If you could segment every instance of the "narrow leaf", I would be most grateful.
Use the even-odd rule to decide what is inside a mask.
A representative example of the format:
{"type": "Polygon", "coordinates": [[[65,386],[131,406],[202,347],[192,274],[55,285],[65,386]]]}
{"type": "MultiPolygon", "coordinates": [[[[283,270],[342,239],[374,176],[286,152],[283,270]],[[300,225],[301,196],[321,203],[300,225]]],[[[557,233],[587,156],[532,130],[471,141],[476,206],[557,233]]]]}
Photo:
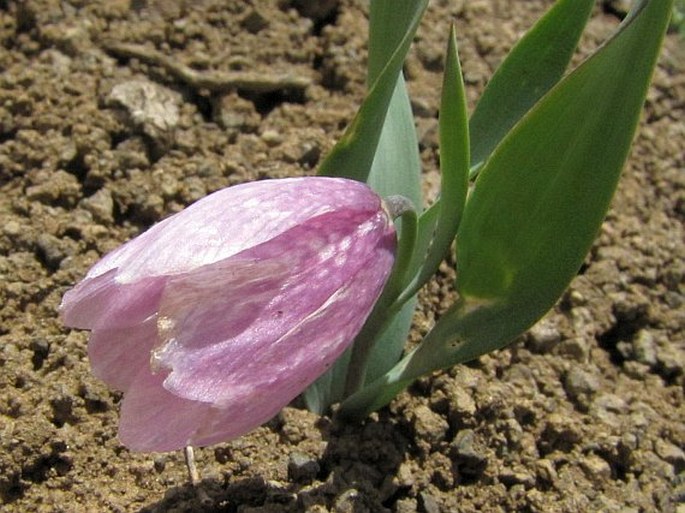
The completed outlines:
{"type": "Polygon", "coordinates": [[[411,297],[437,270],[440,263],[445,257],[450,248],[456,234],[462,214],[468,189],[469,155],[469,131],[465,91],[458,54],[454,25],[450,32],[443,82],[439,121],[440,148],[441,190],[439,201],[437,224],[430,226],[431,234],[419,234],[419,240],[423,240],[432,234],[432,241],[426,253],[424,247],[417,245],[417,251],[424,251],[425,258],[407,291],[406,296],[411,297]]]}
{"type": "Polygon", "coordinates": [[[616,35],[576,70],[563,80],[531,110],[500,144],[482,170],[466,209],[458,236],[457,255],[457,288],[462,299],[437,325],[434,333],[425,340],[425,352],[435,351],[438,360],[464,361],[504,345],[528,328],[553,305],[576,273],[589,249],[605,215],[629,150],[670,13],[672,0],[649,0],[637,4],[616,35]]]}
{"type": "Polygon", "coordinates": [[[558,0],[554,5],[514,47],[499,67],[488,84],[473,113],[470,121],[471,139],[471,157],[472,167],[476,168],[484,162],[499,142],[522,116],[559,80],[567,67],[594,4],[594,0],[558,0]]]}
{"type": "Polygon", "coordinates": [[[369,63],[382,62],[386,63],[375,80],[367,96],[355,117],[339,141],[321,165],[318,173],[322,175],[345,177],[367,182],[389,105],[396,88],[399,75],[407,52],[427,4],[427,0],[421,0],[414,2],[390,2],[386,0],[375,0],[372,4],[372,15],[370,29],[370,40],[375,39],[376,30],[388,31],[388,20],[374,16],[374,9],[379,9],[381,5],[389,4],[403,6],[395,10],[398,16],[391,17],[391,21],[400,23],[394,24],[393,29],[401,35],[398,46],[392,50],[388,58],[388,47],[375,45],[369,49],[382,52],[379,58],[374,52],[369,55],[369,63]]]}
{"type": "Polygon", "coordinates": [[[613,38],[547,94],[502,141],[484,167],[466,207],[457,240],[457,287],[461,298],[440,320],[416,350],[404,358],[390,371],[343,403],[343,414],[361,415],[381,405],[412,380],[428,372],[470,360],[505,345],[529,327],[551,307],[576,273],[590,247],[607,209],[631,143],[672,7],[672,0],[643,0],[636,5],[613,38]]]}
{"type": "MultiPolygon", "coordinates": [[[[397,3],[393,0],[376,0],[371,3],[369,45],[369,82],[374,85],[346,133],[322,165],[320,173],[364,180],[383,197],[399,194],[411,200],[417,209],[421,209],[420,160],[414,122],[404,80],[401,73],[403,61],[422,15],[427,5],[427,1],[397,3]]],[[[387,371],[400,359],[410,327],[415,301],[410,301],[395,316],[374,345],[368,363],[369,379],[374,379],[387,371]]],[[[351,351],[348,350],[329,371],[305,392],[304,397],[310,409],[321,413],[343,396],[351,351]]]]}
{"type": "Polygon", "coordinates": [[[410,200],[416,210],[420,211],[422,207],[422,192],[420,178],[420,157],[418,149],[418,142],[409,98],[406,89],[404,78],[401,73],[397,76],[396,85],[388,110],[371,168],[367,177],[367,183],[372,188],[382,197],[387,197],[393,195],[400,195],[410,200]]]}

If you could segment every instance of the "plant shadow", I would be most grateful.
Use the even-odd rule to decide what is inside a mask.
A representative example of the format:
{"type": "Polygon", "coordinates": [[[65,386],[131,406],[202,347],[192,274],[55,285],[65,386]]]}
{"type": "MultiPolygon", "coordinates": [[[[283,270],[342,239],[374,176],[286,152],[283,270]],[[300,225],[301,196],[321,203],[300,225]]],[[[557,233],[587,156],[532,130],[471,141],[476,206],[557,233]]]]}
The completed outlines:
{"type": "MultiPolygon", "coordinates": [[[[325,443],[323,454],[308,461],[312,466],[309,471],[299,472],[288,465],[288,475],[281,480],[268,480],[261,476],[226,475],[203,478],[195,487],[189,483],[169,488],[162,499],[139,509],[137,513],[165,513],[169,512],[208,513],[281,513],[307,511],[327,511],[331,508],[354,513],[384,510],[402,496],[403,490],[395,484],[395,477],[410,445],[410,439],[405,432],[405,428],[390,416],[376,415],[359,424],[346,424],[323,417],[315,423],[325,443]]],[[[299,449],[282,436],[279,443],[293,446],[282,452],[290,455],[290,463],[299,449]]],[[[272,422],[268,426],[280,435],[278,422],[272,422]]]]}

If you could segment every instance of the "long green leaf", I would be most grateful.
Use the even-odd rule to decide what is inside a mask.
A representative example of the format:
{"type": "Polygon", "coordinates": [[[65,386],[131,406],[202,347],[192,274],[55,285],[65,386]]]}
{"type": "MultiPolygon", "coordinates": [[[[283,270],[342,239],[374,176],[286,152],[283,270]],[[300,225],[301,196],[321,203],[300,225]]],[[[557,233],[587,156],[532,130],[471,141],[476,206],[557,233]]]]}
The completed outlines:
{"type": "MultiPolygon", "coordinates": [[[[375,84],[345,135],[322,166],[320,173],[363,179],[383,197],[401,195],[411,200],[416,208],[421,209],[420,160],[413,116],[401,69],[402,62],[427,2],[401,2],[400,6],[393,0],[376,0],[371,3],[369,45],[369,82],[375,84]],[[392,86],[387,104],[383,104],[388,85],[392,86]],[[368,169],[363,169],[372,151],[368,169]],[[378,146],[372,148],[374,136],[378,146]]],[[[375,379],[393,366],[400,359],[410,327],[416,300],[411,300],[397,313],[390,324],[376,341],[370,353],[368,364],[368,379],[375,379]]],[[[334,366],[305,392],[304,397],[310,410],[321,413],[343,397],[351,351],[347,351],[334,366]]]]}
{"type": "MultiPolygon", "coordinates": [[[[416,249],[424,258],[418,261],[420,265],[416,272],[409,274],[413,279],[403,297],[411,297],[436,271],[449,250],[457,232],[466,200],[470,159],[469,154],[469,131],[465,90],[459,61],[455,31],[453,26],[450,32],[443,80],[439,122],[440,150],[441,188],[438,209],[438,217],[436,223],[422,223],[419,228],[430,229],[431,233],[419,233],[419,241],[431,240],[430,246],[416,245],[416,249]]],[[[428,211],[423,216],[432,216],[434,212],[428,211]]]]}
{"type": "Polygon", "coordinates": [[[373,85],[354,119],[348,127],[340,140],[322,163],[319,169],[320,175],[345,177],[368,182],[372,164],[377,152],[377,147],[390,102],[395,92],[399,75],[412,40],[427,4],[427,0],[394,2],[387,0],[375,0],[371,2],[370,25],[370,45],[369,64],[373,66],[372,72],[379,68],[381,63],[385,64],[377,76],[369,82],[373,85]],[[397,46],[383,44],[384,41],[398,41],[397,46]],[[393,38],[387,36],[391,30],[398,35],[393,38]],[[387,16],[381,16],[387,12],[387,16]]]}
{"type": "Polygon", "coordinates": [[[638,3],[613,38],[547,94],[502,141],[486,164],[467,203],[457,240],[457,287],[461,298],[440,320],[417,349],[386,374],[346,401],[342,407],[342,414],[359,416],[381,406],[414,379],[426,373],[472,359],[505,345],[529,327],[551,307],[576,273],[590,247],[607,209],[631,143],[672,7],[672,0],[645,0],[638,3]]]}
{"type": "Polygon", "coordinates": [[[416,133],[412,111],[403,76],[400,73],[396,80],[396,86],[392,96],[375,155],[367,179],[368,185],[372,188],[382,197],[387,197],[393,195],[400,195],[410,200],[416,209],[420,211],[422,207],[422,192],[420,178],[420,156],[418,150],[418,139],[416,133]]]}
{"type": "Polygon", "coordinates": [[[554,5],[526,34],[509,53],[489,82],[470,119],[471,143],[471,161],[474,169],[483,163],[500,141],[514,125],[562,76],[570,60],[594,4],[594,0],[558,0],[554,5]]]}

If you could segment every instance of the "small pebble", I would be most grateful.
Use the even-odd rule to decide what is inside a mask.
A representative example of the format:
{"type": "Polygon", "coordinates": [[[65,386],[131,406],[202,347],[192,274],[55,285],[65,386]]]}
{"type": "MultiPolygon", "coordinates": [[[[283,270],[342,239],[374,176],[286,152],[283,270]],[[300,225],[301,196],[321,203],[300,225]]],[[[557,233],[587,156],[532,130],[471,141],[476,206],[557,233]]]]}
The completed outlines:
{"type": "Polygon", "coordinates": [[[594,455],[590,455],[580,460],[580,465],[586,475],[591,481],[599,483],[605,482],[611,478],[611,467],[605,460],[598,456],[594,455]]]}
{"type": "Polygon", "coordinates": [[[573,399],[579,399],[584,396],[588,396],[595,393],[600,388],[600,382],[596,376],[577,367],[573,367],[567,374],[564,380],[564,387],[568,395],[573,399]]]}
{"type": "Polygon", "coordinates": [[[577,362],[583,363],[588,361],[589,351],[589,346],[585,339],[581,337],[575,337],[559,342],[555,347],[555,352],[561,356],[571,359],[577,362]]]}
{"type": "Polygon", "coordinates": [[[308,455],[298,452],[294,452],[290,454],[288,464],[288,475],[291,480],[298,482],[309,482],[315,479],[320,470],[320,465],[316,459],[308,455]]]}
{"type": "Polygon", "coordinates": [[[528,338],[531,349],[537,352],[545,352],[549,350],[560,341],[561,336],[556,326],[550,321],[543,319],[532,327],[528,332],[528,338]]]}
{"type": "Polygon", "coordinates": [[[422,405],[416,408],[414,414],[413,425],[416,436],[426,441],[432,446],[444,440],[449,426],[446,420],[440,415],[434,412],[426,406],[422,405]]]}
{"type": "Polygon", "coordinates": [[[632,349],[635,360],[643,364],[648,365],[651,367],[657,364],[657,353],[653,335],[649,331],[642,329],[636,335],[632,342],[632,349]]]}
{"type": "Polygon", "coordinates": [[[253,8],[240,22],[241,26],[250,33],[255,34],[268,27],[269,25],[269,19],[266,17],[259,11],[253,8]]]}
{"type": "Polygon", "coordinates": [[[419,510],[425,513],[441,513],[440,508],[435,498],[430,494],[424,491],[419,494],[419,502],[421,509],[419,510]]]}
{"type": "Polygon", "coordinates": [[[9,221],[4,224],[3,229],[3,234],[10,236],[15,236],[20,234],[22,230],[21,226],[18,222],[14,221],[9,221]]]}
{"type": "Polygon", "coordinates": [[[458,432],[454,439],[450,445],[450,450],[456,466],[458,467],[460,473],[467,476],[476,477],[482,474],[487,465],[487,456],[475,447],[475,432],[469,429],[465,429],[458,432]]]}
{"type": "Polygon", "coordinates": [[[370,513],[368,508],[363,505],[363,501],[357,489],[351,488],[340,494],[336,499],[332,509],[332,513],[370,513]]]}
{"type": "Polygon", "coordinates": [[[526,471],[524,470],[517,470],[506,468],[500,472],[498,478],[505,486],[510,487],[517,485],[522,485],[526,488],[531,488],[535,483],[535,477],[526,471]]]}
{"type": "Polygon", "coordinates": [[[395,513],[416,513],[418,510],[418,504],[416,499],[412,498],[402,499],[398,500],[395,504],[395,510],[394,508],[395,513]]]}
{"type": "Polygon", "coordinates": [[[89,197],[83,199],[80,204],[83,208],[91,213],[96,221],[106,224],[113,222],[114,201],[110,189],[102,188],[89,197]]]}
{"type": "Polygon", "coordinates": [[[281,135],[278,131],[270,129],[266,129],[261,135],[261,139],[269,146],[276,146],[280,144],[283,140],[281,135]]]}
{"type": "Polygon", "coordinates": [[[685,451],[670,442],[663,440],[657,440],[655,444],[655,451],[658,456],[665,461],[671,464],[675,467],[679,469],[685,468],[685,451]]]}

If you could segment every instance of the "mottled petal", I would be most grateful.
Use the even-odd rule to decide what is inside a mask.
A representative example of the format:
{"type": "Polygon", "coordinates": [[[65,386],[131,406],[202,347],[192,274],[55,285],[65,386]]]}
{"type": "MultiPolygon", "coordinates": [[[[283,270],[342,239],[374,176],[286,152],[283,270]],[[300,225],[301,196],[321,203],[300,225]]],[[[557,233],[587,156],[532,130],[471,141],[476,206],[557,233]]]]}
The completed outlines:
{"type": "Polygon", "coordinates": [[[87,277],[92,278],[113,269],[119,269],[117,276],[118,283],[130,283],[146,277],[180,273],[222,260],[277,236],[310,218],[329,212],[342,212],[349,209],[367,211],[379,210],[379,198],[364,184],[343,179],[323,177],[306,177],[245,183],[217,191],[167,219],[153,226],[147,231],[106,256],[90,270],[87,277]]]}
{"type": "Polygon", "coordinates": [[[88,351],[95,375],[124,392],[120,436],[123,443],[134,450],[163,451],[178,449],[188,444],[203,445],[232,439],[267,421],[326,370],[353,340],[374,305],[391,270],[395,245],[395,231],[379,197],[364,184],[343,179],[317,177],[256,182],[221,190],[164,221],[103,258],[75,288],[65,294],[60,309],[66,325],[93,329],[88,351]]]}
{"type": "Polygon", "coordinates": [[[164,374],[154,375],[146,370],[139,373],[129,390],[124,396],[121,408],[121,418],[119,428],[119,439],[125,445],[134,451],[168,451],[177,450],[190,444],[198,427],[210,421],[211,406],[205,403],[183,399],[169,392],[162,385],[164,374]]]}
{"type": "Polygon", "coordinates": [[[135,326],[156,313],[166,280],[164,277],[144,278],[135,283],[123,285],[116,282],[116,271],[113,270],[93,278],[88,278],[81,282],[75,287],[64,294],[60,308],[63,321],[66,326],[89,329],[113,328],[135,326]]]}
{"type": "Polygon", "coordinates": [[[88,353],[91,366],[94,375],[115,389],[126,392],[135,378],[144,368],[149,371],[151,350],[159,343],[157,327],[157,316],[153,315],[143,322],[132,326],[108,329],[97,329],[92,332],[88,346],[88,353]]]}
{"type": "MultiPolygon", "coordinates": [[[[384,277],[375,266],[368,265],[362,268],[346,286],[340,290],[317,312],[278,342],[281,347],[272,354],[262,354],[257,363],[260,379],[251,379],[247,386],[236,386],[233,396],[223,404],[215,406],[204,402],[185,399],[165,389],[163,385],[165,374],[154,375],[142,371],[124,397],[119,434],[121,442],[135,451],[167,451],[179,449],[187,445],[204,446],[233,439],[261,425],[274,416],[335,361],[361,327],[364,320],[358,313],[369,311],[373,304],[372,299],[360,302],[359,297],[372,298],[383,285],[384,277]],[[282,351],[295,353],[297,357],[289,362],[279,360],[282,351]],[[303,341],[313,341],[307,350],[302,350],[303,341]],[[330,317],[336,319],[337,323],[329,322],[330,317]],[[293,364],[295,368],[283,368],[293,364]]],[[[380,253],[379,258],[388,258],[388,253],[380,253]]]]}
{"type": "MultiPolygon", "coordinates": [[[[191,274],[170,281],[160,308],[160,316],[176,321],[167,334],[168,343],[155,354],[159,363],[172,371],[165,382],[166,388],[183,397],[223,405],[266,383],[270,383],[277,374],[301,374],[300,366],[320,355],[334,354],[333,359],[351,342],[356,331],[348,331],[343,321],[332,315],[324,315],[330,302],[353,284],[357,294],[353,305],[346,305],[349,315],[360,320],[354,326],[364,321],[376,299],[392,265],[394,237],[385,214],[377,214],[363,222],[355,216],[350,217],[326,215],[313,219],[266,243],[240,255],[257,257],[253,273],[260,273],[274,266],[288,269],[288,278],[282,287],[271,287],[267,292],[271,300],[263,303],[261,308],[243,308],[254,313],[253,319],[239,330],[232,328],[232,316],[225,316],[225,324],[214,321],[225,303],[231,303],[229,312],[240,308],[240,302],[251,301],[251,294],[234,294],[230,292],[232,278],[221,272],[207,269],[216,276],[202,282],[214,282],[211,291],[195,301],[186,299],[187,289],[197,282],[196,277],[191,274]],[[292,338],[303,322],[315,320],[321,325],[307,338],[292,338]],[[368,266],[375,274],[372,280],[361,281],[357,279],[368,266]],[[326,323],[333,326],[344,339],[331,338],[326,323]]],[[[241,314],[237,318],[244,322],[246,317],[241,314]]],[[[316,368],[323,372],[323,364],[316,368]]]]}

